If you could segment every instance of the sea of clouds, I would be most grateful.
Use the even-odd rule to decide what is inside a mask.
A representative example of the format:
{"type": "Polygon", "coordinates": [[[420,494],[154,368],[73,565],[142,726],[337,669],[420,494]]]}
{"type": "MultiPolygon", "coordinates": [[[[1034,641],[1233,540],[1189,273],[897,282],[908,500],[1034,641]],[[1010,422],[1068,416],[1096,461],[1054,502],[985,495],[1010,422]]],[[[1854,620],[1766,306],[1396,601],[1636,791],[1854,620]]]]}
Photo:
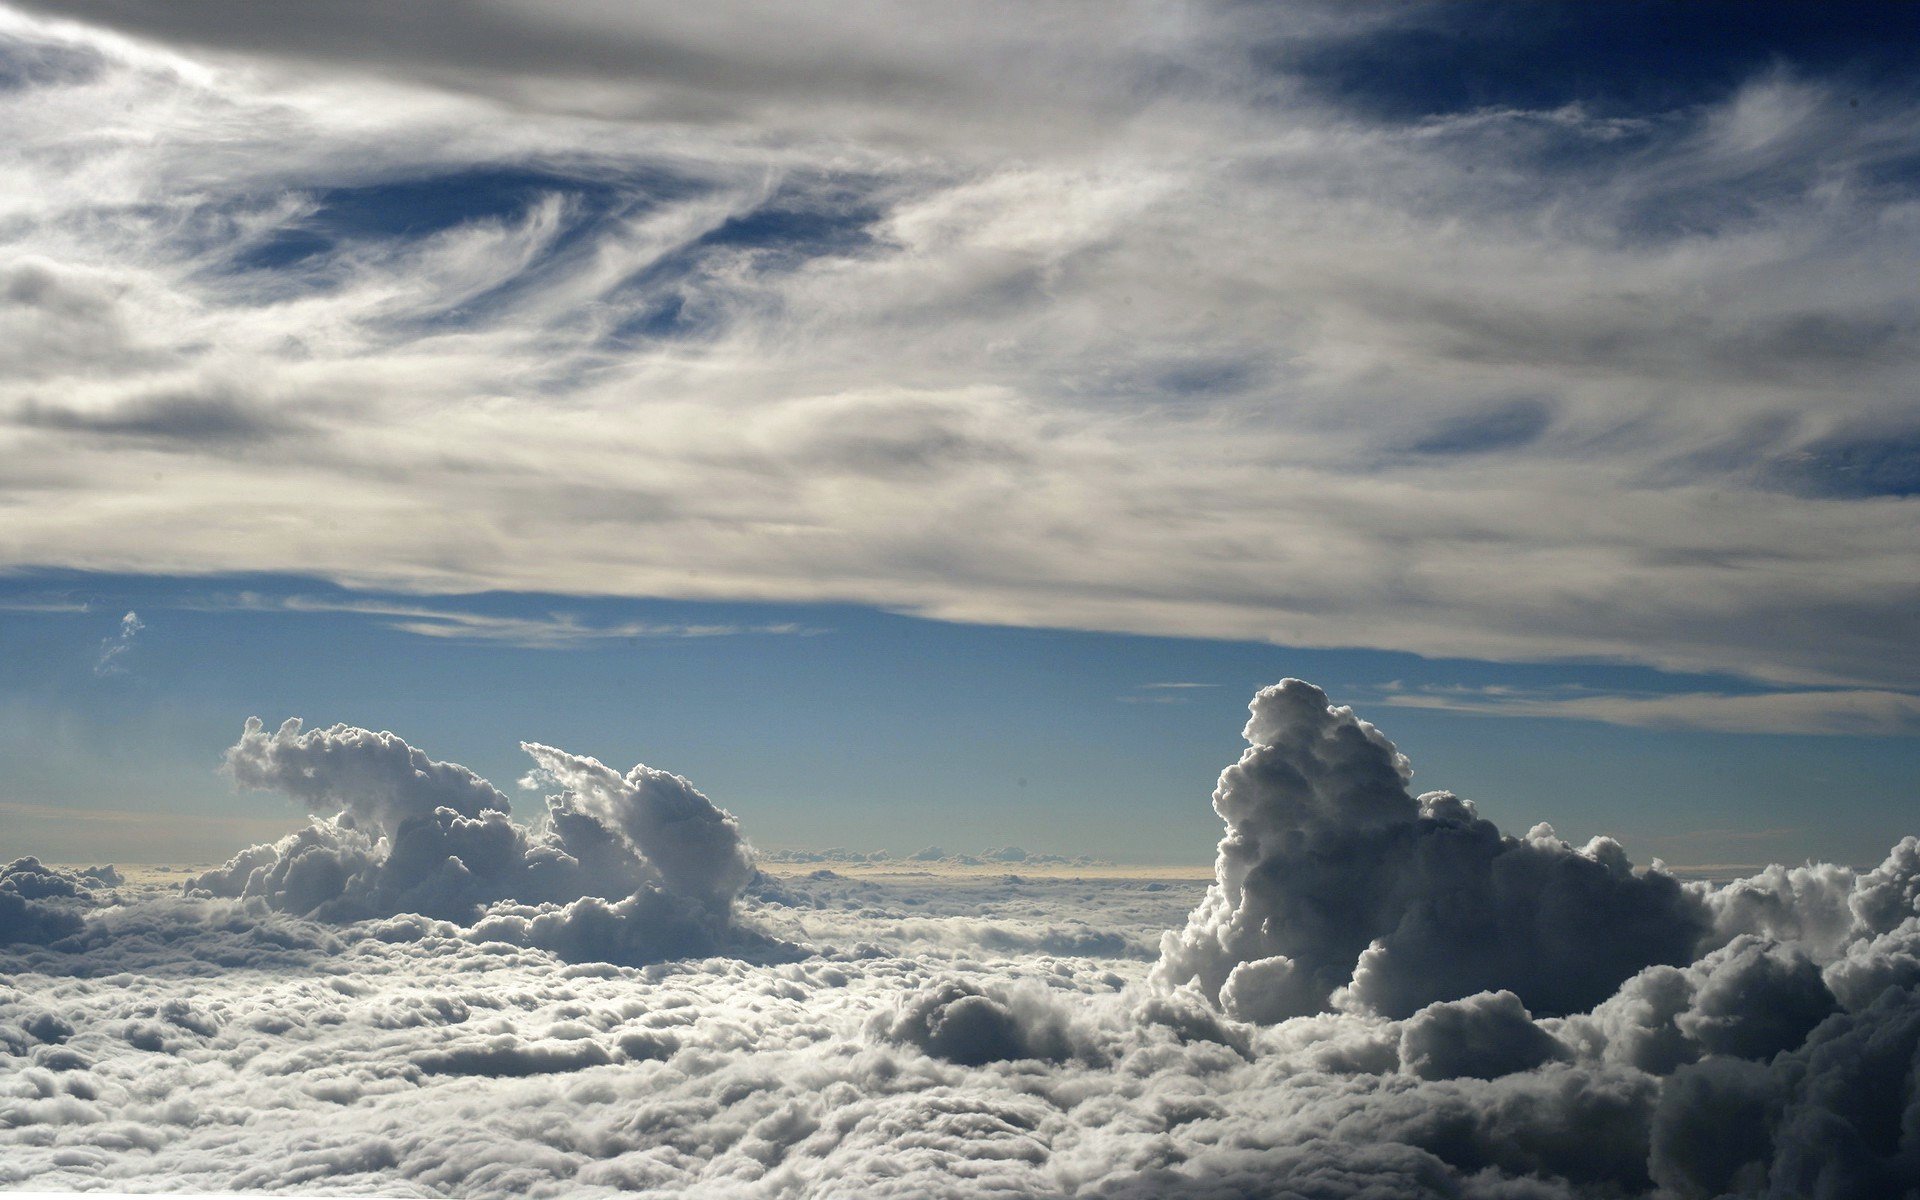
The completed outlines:
{"type": "Polygon", "coordinates": [[[1574,847],[1542,825],[1513,837],[1448,792],[1410,793],[1408,763],[1380,731],[1305,682],[1289,679],[1254,696],[1245,753],[1223,772],[1213,803],[1226,825],[1212,882],[916,872],[761,871],[737,821],[681,777],[526,744],[549,809],[525,824],[498,788],[387,733],[249,721],[226,766],[242,786],[278,790],[316,814],[307,828],[178,884],[134,883],[111,867],[68,871],[23,858],[0,869],[0,1180],[8,1188],[567,1196],[618,1191],[672,1195],[1495,1197],[1895,1197],[1920,1183],[1920,840],[1905,838],[1878,867],[1776,866],[1724,886],[1681,879],[1603,837],[1574,847]]]}

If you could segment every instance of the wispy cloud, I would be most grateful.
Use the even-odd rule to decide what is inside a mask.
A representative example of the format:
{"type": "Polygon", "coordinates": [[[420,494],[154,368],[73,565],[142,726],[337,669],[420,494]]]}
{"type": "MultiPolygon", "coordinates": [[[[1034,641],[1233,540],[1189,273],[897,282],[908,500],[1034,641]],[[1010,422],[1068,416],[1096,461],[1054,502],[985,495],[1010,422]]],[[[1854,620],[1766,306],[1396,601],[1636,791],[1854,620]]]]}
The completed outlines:
{"type": "Polygon", "coordinates": [[[94,665],[94,674],[102,676],[126,673],[125,659],[134,646],[136,636],[146,627],[135,612],[129,610],[121,619],[117,633],[102,640],[99,652],[94,665]]]}
{"type": "MultiPolygon", "coordinates": [[[[1668,107],[1599,112],[1560,99],[1400,109],[1347,103],[1394,72],[1318,75],[1390,16],[1316,4],[1180,6],[1178,19],[1117,23],[1098,5],[1042,22],[986,21],[934,5],[905,20],[856,8],[598,6],[590,17],[523,2],[436,8],[439,36],[423,39],[404,8],[367,10],[362,38],[261,8],[35,3],[62,20],[0,10],[0,33],[34,69],[0,94],[4,247],[0,255],[0,562],[126,571],[289,572],[400,593],[519,592],[784,601],[840,600],[952,619],[1511,659],[1607,658],[1812,687],[1899,689],[1920,675],[1912,378],[1920,365],[1911,161],[1915,99],[1761,60],[1668,107]]],[[[393,615],[425,635],[573,644],[599,636],[567,625],[393,615]]]]}
{"type": "Polygon", "coordinates": [[[87,603],[72,601],[0,600],[0,612],[56,614],[82,614],[92,611],[87,603]]]}
{"type": "Polygon", "coordinates": [[[1384,688],[1378,702],[1393,706],[1503,716],[1585,720],[1632,727],[1746,733],[1875,736],[1902,736],[1920,733],[1920,695],[1876,689],[1799,690],[1752,693],[1687,692],[1683,693],[1605,693],[1576,688],[1535,690],[1499,687],[1384,688]]]}
{"type": "Polygon", "coordinates": [[[740,636],[816,636],[825,630],[790,622],[751,624],[715,623],[700,624],[636,621],[595,624],[568,613],[560,612],[523,616],[490,614],[419,604],[400,604],[371,600],[339,600],[298,596],[276,597],[244,592],[231,598],[195,602],[193,607],[227,610],[354,614],[374,618],[390,629],[426,637],[497,643],[527,649],[566,650],[625,640],[682,639],[740,636]]]}
{"type": "Polygon", "coordinates": [[[1169,682],[1155,682],[1137,685],[1133,691],[1117,697],[1120,702],[1154,704],[1187,704],[1190,692],[1215,688],[1219,685],[1209,683],[1173,681],[1169,682]]]}

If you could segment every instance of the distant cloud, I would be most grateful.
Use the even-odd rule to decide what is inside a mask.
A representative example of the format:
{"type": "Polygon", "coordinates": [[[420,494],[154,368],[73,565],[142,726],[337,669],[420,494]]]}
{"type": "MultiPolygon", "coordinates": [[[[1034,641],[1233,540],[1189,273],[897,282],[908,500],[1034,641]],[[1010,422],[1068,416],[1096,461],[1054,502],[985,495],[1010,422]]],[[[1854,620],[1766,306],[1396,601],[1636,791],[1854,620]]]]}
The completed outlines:
{"type": "Polygon", "coordinates": [[[1138,685],[1132,692],[1117,697],[1123,703],[1182,704],[1188,702],[1187,692],[1216,688],[1217,684],[1192,682],[1157,682],[1138,685]]]}
{"type": "Polygon", "coordinates": [[[0,611],[26,613],[85,613],[91,611],[90,606],[83,602],[59,600],[0,600],[0,611]]]}
{"type": "Polygon", "coordinates": [[[1553,691],[1486,687],[1478,688],[1429,688],[1387,691],[1378,701],[1384,705],[1466,713],[1594,721],[1631,727],[1745,733],[1869,736],[1908,736],[1920,732],[1920,694],[1867,689],[1746,693],[1605,694],[1576,689],[1553,691]]]}
{"type": "Polygon", "coordinates": [[[94,674],[102,676],[126,673],[125,659],[134,646],[136,636],[146,627],[134,611],[129,611],[122,617],[116,634],[103,639],[94,666],[94,674]]]}
{"type": "Polygon", "coordinates": [[[491,642],[529,649],[576,649],[608,641],[746,636],[814,636],[826,631],[790,621],[760,624],[629,622],[595,625],[563,612],[530,617],[484,614],[449,608],[371,600],[335,600],[296,596],[274,597],[245,592],[238,597],[190,602],[191,607],[253,611],[266,610],[296,613],[347,613],[379,618],[387,627],[403,632],[440,639],[491,642]]]}

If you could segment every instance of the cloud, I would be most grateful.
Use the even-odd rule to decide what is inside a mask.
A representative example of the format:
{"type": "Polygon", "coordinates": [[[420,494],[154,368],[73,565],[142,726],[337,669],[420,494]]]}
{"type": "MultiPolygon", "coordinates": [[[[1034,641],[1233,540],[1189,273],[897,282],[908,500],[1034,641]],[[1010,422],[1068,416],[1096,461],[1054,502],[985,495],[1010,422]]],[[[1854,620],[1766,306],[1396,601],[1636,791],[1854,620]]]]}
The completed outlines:
{"type": "Polygon", "coordinates": [[[9,419],[19,427],[148,440],[160,444],[177,442],[203,448],[211,444],[255,442],[297,430],[298,425],[225,395],[173,394],[134,399],[108,412],[93,412],[29,402],[18,408],[9,419]]]}
{"type": "Polygon", "coordinates": [[[734,927],[734,901],[756,870],[736,821],[680,777],[639,765],[623,777],[591,759],[528,743],[540,779],[565,789],[549,798],[545,823],[534,829],[512,821],[504,794],[459,764],[435,761],[397,736],[344,725],[308,731],[292,718],[271,734],[253,717],[226,756],[226,769],[241,786],[281,791],[330,815],[275,842],[253,846],[184,884],[190,895],[257,901],[276,911],[338,924],[412,914],[471,928],[476,939],[545,949],[566,960],[637,964],[720,953],[767,958],[789,955],[792,949],[774,937],[734,927]]]}
{"type": "MultiPolygon", "coordinates": [[[[1125,29],[1090,8],[1040,23],[916,8],[883,14],[748,7],[440,5],[361,15],[354,39],[329,15],[270,20],[225,6],[41,1],[1,17],[7,251],[0,259],[0,497],[8,508],[7,563],[149,572],[281,571],[414,593],[488,591],[867,603],[946,619],[1351,646],[1512,660],[1590,657],[1892,694],[1917,675],[1912,422],[1903,401],[1920,347],[1911,295],[1912,89],[1857,74],[1898,60],[1903,35],[1847,46],[1782,15],[1730,46],[1690,25],[1697,73],[1606,47],[1670,44],[1630,16],[1618,38],[1572,38],[1591,21],[1562,8],[1520,33],[1477,9],[1439,21],[1429,6],[1158,6],[1125,29]],[[1585,54],[1610,65],[1546,81],[1512,65],[1585,54]]],[[[413,632],[531,645],[592,643],[600,630],[391,614],[413,632]]],[[[1865,697],[1831,701],[1871,729],[1911,714],[1865,697]]],[[[1748,727],[1804,723],[1776,706],[1725,718],[1748,727]]]]}
{"type": "Polygon", "coordinates": [[[354,826],[391,837],[409,820],[428,818],[442,808],[473,820],[489,810],[505,814],[512,808],[506,795],[459,764],[435,761],[390,732],[379,733],[343,724],[303,732],[301,719],[290,718],[269,734],[258,717],[248,718],[240,740],[224,754],[224,767],[240,787],[279,791],[324,813],[340,813],[354,826]]]}
{"type": "Polygon", "coordinates": [[[94,665],[94,673],[101,676],[123,674],[126,670],[124,659],[133,648],[135,637],[146,627],[135,612],[129,611],[121,619],[117,634],[102,640],[100,650],[94,665]]]}
{"type": "Polygon", "coordinates": [[[39,1190],[435,1190],[482,1196],[603,1188],[777,1196],[832,1189],[936,1195],[1453,1195],[1458,1197],[1814,1194],[1826,1179],[1856,1195],[1896,1194],[1920,1182],[1899,1131],[1920,1102],[1909,1068],[1920,1037],[1920,839],[1904,839],[1873,869],[1782,865],[1717,889],[1630,870],[1608,842],[1575,851],[1543,831],[1506,839],[1444,792],[1414,799],[1391,741],[1310,686],[1289,680],[1254,697],[1247,755],[1225,774],[1216,802],[1230,826],[1220,874],[1194,904],[1199,885],[1135,879],[812,874],[735,884],[745,852],[737,824],[684,780],[644,767],[627,772],[541,745],[532,754],[556,794],[544,825],[517,825],[482,780],[386,734],[248,724],[234,769],[334,815],[275,845],[255,847],[187,892],[102,868],[66,870],[23,858],[0,871],[0,1183],[39,1190]],[[1569,938],[1610,974],[1631,958],[1656,959],[1675,916],[1698,948],[1638,967],[1573,1002],[1485,941],[1490,928],[1543,960],[1569,938]],[[1398,923],[1345,958],[1344,996],[1318,991],[1311,926],[1343,913],[1302,906],[1320,883],[1398,923]],[[1215,994],[1198,936],[1239,958],[1215,994]],[[1216,923],[1231,885],[1251,921],[1216,923]],[[1171,925],[1164,964],[1151,962],[1152,934],[1171,925]],[[1302,997],[1315,1011],[1277,1020],[1302,997]]]}
{"type": "Polygon", "coordinates": [[[1528,1007],[1554,1014],[1585,1010],[1647,964],[1688,962],[1710,927],[1706,907],[1697,893],[1659,869],[1634,870],[1618,843],[1601,837],[1576,850],[1541,825],[1521,839],[1502,834],[1467,802],[1442,791],[1415,797],[1406,789],[1412,768],[1382,733],[1308,683],[1291,679],[1257,693],[1244,734],[1251,747],[1220,778],[1213,805],[1228,827],[1218,849],[1215,882],[1183,931],[1166,935],[1160,974],[1168,986],[1192,981],[1242,1019],[1266,1023],[1345,1005],[1402,1017],[1429,1003],[1486,991],[1511,990],[1528,1007]]]}
{"type": "Polygon", "coordinates": [[[1704,730],[1716,732],[1861,736],[1904,736],[1920,729],[1920,696],[1905,692],[1871,689],[1760,692],[1751,694],[1695,693],[1647,694],[1537,693],[1501,688],[1412,690],[1391,690],[1379,700],[1383,704],[1443,711],[1595,721],[1639,728],[1704,730]]]}
{"type": "Polygon", "coordinates": [[[825,631],[791,622],[753,625],[632,622],[598,626],[566,612],[538,616],[508,616],[479,613],[421,603],[402,604],[372,600],[336,600],[299,596],[271,598],[248,592],[230,599],[217,599],[203,604],[213,610],[272,611],[361,614],[381,619],[391,629],[427,637],[503,644],[528,649],[577,649],[615,640],[699,638],[756,635],[814,636],[825,631]]]}
{"type": "Polygon", "coordinates": [[[754,873],[753,858],[736,819],[679,776],[639,764],[623,776],[590,757],[574,755],[545,745],[522,742],[522,749],[534,758],[540,773],[566,789],[577,812],[592,818],[621,837],[658,872],[665,890],[696,902],[715,914],[724,914],[754,873]]]}
{"type": "Polygon", "coordinates": [[[1005,997],[987,993],[965,980],[945,978],[905,999],[892,1021],[876,1020],[875,1030],[888,1040],[917,1046],[930,1055],[963,1066],[980,1066],[995,1062],[1028,1059],[1061,1062],[1077,1054],[1075,1034],[1065,1014],[1048,1001],[1044,993],[1031,993],[1005,997]]]}

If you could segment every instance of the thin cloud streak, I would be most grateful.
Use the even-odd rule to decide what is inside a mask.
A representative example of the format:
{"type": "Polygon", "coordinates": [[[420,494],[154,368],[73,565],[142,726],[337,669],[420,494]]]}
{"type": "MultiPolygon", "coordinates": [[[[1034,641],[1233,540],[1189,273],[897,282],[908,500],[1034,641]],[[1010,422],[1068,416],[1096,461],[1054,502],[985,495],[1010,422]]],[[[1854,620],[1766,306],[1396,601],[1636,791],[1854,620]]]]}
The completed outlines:
{"type": "Polygon", "coordinates": [[[231,599],[179,605],[209,611],[266,611],[296,613],[361,615],[378,618],[388,628],[425,637],[497,643],[517,648],[554,650],[577,649],[613,641],[748,636],[817,636],[827,631],[793,622],[755,624],[631,622],[596,625],[564,612],[538,616],[505,616],[421,605],[396,604],[370,600],[332,600],[300,596],[270,597],[248,592],[231,599]]]}
{"type": "Polygon", "coordinates": [[[1487,715],[1579,720],[1650,729],[1681,729],[1734,733],[1852,736],[1910,736],[1920,731],[1920,694],[1866,689],[1741,694],[1698,692],[1663,694],[1550,694],[1503,688],[1388,690],[1377,702],[1390,706],[1487,715]]]}

